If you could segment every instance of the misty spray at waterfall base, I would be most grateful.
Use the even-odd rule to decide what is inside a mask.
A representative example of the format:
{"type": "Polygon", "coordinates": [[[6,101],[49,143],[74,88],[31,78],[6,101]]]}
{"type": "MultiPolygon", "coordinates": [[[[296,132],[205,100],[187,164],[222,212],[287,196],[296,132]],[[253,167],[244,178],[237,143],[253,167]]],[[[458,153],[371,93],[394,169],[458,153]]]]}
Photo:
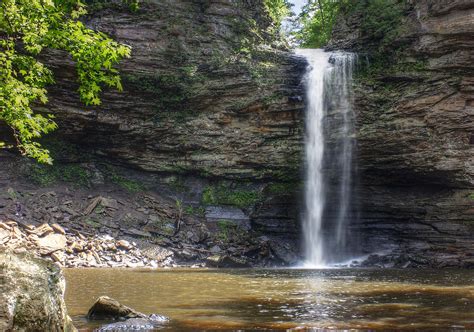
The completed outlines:
{"type": "Polygon", "coordinates": [[[352,74],[356,56],[349,53],[327,53],[319,49],[298,49],[298,54],[305,56],[309,64],[306,77],[306,104],[305,169],[305,210],[303,218],[303,231],[305,260],[304,265],[310,267],[321,267],[348,260],[355,255],[351,252],[355,241],[349,231],[350,224],[356,218],[355,207],[355,198],[353,192],[355,181],[354,153],[355,149],[354,130],[354,117],[352,95],[352,74]]]}

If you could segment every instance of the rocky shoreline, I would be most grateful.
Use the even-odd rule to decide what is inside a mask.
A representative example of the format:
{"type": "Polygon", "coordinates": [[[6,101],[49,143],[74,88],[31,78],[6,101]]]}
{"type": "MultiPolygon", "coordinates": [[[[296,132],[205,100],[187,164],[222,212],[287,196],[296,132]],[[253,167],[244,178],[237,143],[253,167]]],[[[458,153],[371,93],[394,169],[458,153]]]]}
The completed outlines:
{"type": "Polygon", "coordinates": [[[88,189],[78,189],[72,192],[67,187],[59,186],[54,189],[26,190],[9,188],[6,195],[0,198],[0,204],[3,208],[0,214],[0,249],[9,249],[16,253],[27,252],[52,261],[62,267],[71,268],[87,267],[100,268],[123,267],[127,268],[154,267],[233,267],[278,266],[290,264],[298,259],[293,248],[280,240],[263,235],[230,222],[218,221],[210,224],[201,216],[190,213],[190,209],[185,210],[177,203],[152,193],[137,193],[132,195],[116,188],[102,191],[102,195],[90,196],[88,189]]]}
{"type": "Polygon", "coordinates": [[[0,250],[11,250],[17,254],[31,253],[36,256],[50,260],[62,267],[71,268],[85,267],[102,268],[118,267],[125,268],[134,268],[147,267],[151,268],[164,267],[252,267],[247,258],[229,256],[217,245],[208,250],[200,249],[196,247],[186,247],[182,249],[175,248],[171,250],[137,238],[128,237],[116,239],[107,234],[95,235],[90,235],[64,228],[58,224],[43,224],[36,227],[32,225],[18,223],[14,221],[1,221],[0,226],[0,250]],[[192,257],[198,253],[202,254],[194,262],[181,259],[177,255],[188,255],[192,257]]]}
{"type": "Polygon", "coordinates": [[[98,235],[90,236],[76,231],[72,233],[68,232],[58,224],[43,224],[37,227],[25,224],[19,224],[14,221],[0,222],[0,246],[10,249],[15,253],[19,254],[27,252],[53,261],[62,267],[148,267],[167,266],[172,260],[167,258],[173,254],[162,247],[162,255],[157,254],[155,259],[150,259],[144,251],[140,250],[135,242],[130,242],[124,239],[116,240],[106,235],[98,235]]]}
{"type": "MultiPolygon", "coordinates": [[[[183,212],[164,202],[163,198],[149,194],[142,194],[134,198],[136,203],[139,197],[156,203],[155,207],[164,215],[168,215],[175,222],[158,225],[145,222],[145,226],[139,223],[118,226],[114,219],[123,207],[129,212],[130,205],[145,213],[152,214],[148,218],[157,219],[156,215],[145,208],[124,198],[118,200],[109,196],[87,197],[82,205],[65,197],[63,193],[48,191],[41,193],[29,192],[30,196],[39,198],[35,203],[41,203],[46,196],[47,203],[62,197],[62,203],[46,208],[44,204],[34,207],[21,197],[29,196],[24,192],[14,192],[18,199],[10,199],[5,208],[15,213],[0,215],[0,250],[9,250],[17,254],[29,253],[54,262],[61,267],[70,268],[118,268],[215,267],[234,268],[287,266],[296,263],[299,259],[294,248],[280,239],[263,236],[250,230],[227,225],[225,229],[213,229],[212,225],[196,217],[183,212]],[[31,218],[34,209],[52,211],[56,216],[48,219],[54,222],[36,222],[31,218]],[[87,222],[91,217],[96,224],[91,224],[87,222]],[[175,230],[179,223],[179,231],[175,230]]],[[[473,256],[466,251],[462,257],[454,256],[448,260],[440,259],[435,247],[421,248],[400,247],[394,250],[368,255],[364,258],[349,263],[343,267],[412,268],[428,267],[443,268],[470,268],[474,266],[473,256]],[[430,261],[425,258],[432,257],[430,261]]]]}

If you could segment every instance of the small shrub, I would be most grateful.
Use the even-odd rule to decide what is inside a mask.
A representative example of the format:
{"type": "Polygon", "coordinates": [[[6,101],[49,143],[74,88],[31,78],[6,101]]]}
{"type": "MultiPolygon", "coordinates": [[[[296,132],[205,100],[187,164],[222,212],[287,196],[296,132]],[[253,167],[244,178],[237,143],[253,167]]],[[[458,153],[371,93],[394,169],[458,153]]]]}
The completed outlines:
{"type": "Polygon", "coordinates": [[[206,187],[203,192],[202,195],[202,203],[206,205],[210,205],[215,204],[217,200],[215,197],[214,191],[213,188],[209,187],[206,187]]]}
{"type": "Polygon", "coordinates": [[[217,223],[218,232],[216,235],[217,239],[218,239],[225,243],[232,241],[232,240],[241,238],[243,233],[242,229],[232,222],[228,220],[218,220],[217,223]]]}
{"type": "Polygon", "coordinates": [[[7,191],[8,197],[12,200],[14,200],[18,199],[18,193],[12,188],[8,188],[7,191]]]}
{"type": "Polygon", "coordinates": [[[196,216],[203,217],[205,216],[205,212],[206,212],[205,208],[201,206],[199,207],[195,207],[190,205],[185,208],[185,211],[187,214],[196,216]]]}

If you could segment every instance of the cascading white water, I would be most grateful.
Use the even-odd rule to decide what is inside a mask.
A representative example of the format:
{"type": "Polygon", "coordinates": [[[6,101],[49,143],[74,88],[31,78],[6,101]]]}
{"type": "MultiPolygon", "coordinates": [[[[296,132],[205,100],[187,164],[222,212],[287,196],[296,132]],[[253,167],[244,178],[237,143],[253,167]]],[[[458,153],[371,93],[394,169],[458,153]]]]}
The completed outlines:
{"type": "Polygon", "coordinates": [[[324,146],[323,126],[322,126],[324,114],[324,75],[329,65],[329,55],[322,50],[316,49],[302,49],[297,52],[306,57],[310,65],[310,70],[307,75],[306,90],[307,109],[306,118],[305,154],[306,158],[305,208],[306,207],[303,225],[304,244],[306,261],[307,265],[320,266],[324,264],[323,240],[322,235],[322,218],[324,205],[323,184],[322,168],[323,164],[324,146]]]}
{"type": "Polygon", "coordinates": [[[319,49],[301,49],[296,52],[306,57],[310,65],[306,78],[306,97],[307,103],[305,152],[306,156],[305,213],[303,223],[304,246],[306,258],[305,265],[309,267],[321,267],[339,260],[346,258],[344,254],[346,231],[346,223],[351,202],[353,141],[351,137],[353,130],[353,116],[350,84],[354,60],[354,56],[350,54],[327,53],[319,49]],[[337,211],[330,216],[325,219],[326,211],[337,211]],[[332,225],[324,225],[324,221],[330,221],[332,225]],[[329,195],[331,202],[327,201],[329,195]]]}
{"type": "Polygon", "coordinates": [[[348,53],[335,53],[330,56],[330,61],[333,65],[331,71],[325,75],[325,101],[327,118],[333,119],[326,124],[327,139],[325,144],[332,153],[328,153],[324,158],[327,170],[326,177],[331,179],[330,184],[336,192],[332,197],[333,201],[329,210],[336,211],[334,218],[327,218],[334,223],[334,227],[329,227],[330,232],[327,236],[326,245],[327,254],[326,255],[327,263],[341,262],[350,258],[347,248],[348,242],[348,223],[351,217],[355,219],[354,215],[349,215],[350,209],[354,204],[352,194],[354,172],[353,168],[354,134],[354,118],[352,92],[352,76],[354,64],[356,59],[354,54],[348,53]]]}

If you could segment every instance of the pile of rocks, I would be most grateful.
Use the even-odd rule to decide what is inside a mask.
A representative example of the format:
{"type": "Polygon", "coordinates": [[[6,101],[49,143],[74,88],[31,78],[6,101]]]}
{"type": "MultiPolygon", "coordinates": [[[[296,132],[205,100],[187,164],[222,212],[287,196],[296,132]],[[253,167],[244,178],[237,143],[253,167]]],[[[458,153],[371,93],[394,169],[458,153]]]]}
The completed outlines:
{"type": "Polygon", "coordinates": [[[0,221],[0,247],[9,248],[18,253],[29,252],[42,257],[48,258],[62,266],[69,267],[154,267],[172,264],[172,252],[158,246],[153,251],[153,255],[147,254],[153,250],[140,250],[135,242],[122,239],[115,239],[107,235],[97,235],[87,236],[77,231],[70,232],[58,224],[44,224],[37,226],[23,224],[13,221],[0,221]]]}
{"type": "Polygon", "coordinates": [[[65,186],[57,186],[54,191],[48,189],[34,190],[21,190],[9,188],[6,193],[0,193],[0,247],[10,248],[16,252],[31,252],[37,256],[47,258],[65,267],[176,267],[180,266],[193,267],[234,267],[271,266],[296,263],[297,258],[291,245],[284,241],[260,235],[232,222],[221,223],[215,214],[208,221],[206,216],[187,209],[165,197],[149,193],[143,193],[132,195],[118,191],[100,192],[93,197],[87,189],[70,190],[65,186]]]}

